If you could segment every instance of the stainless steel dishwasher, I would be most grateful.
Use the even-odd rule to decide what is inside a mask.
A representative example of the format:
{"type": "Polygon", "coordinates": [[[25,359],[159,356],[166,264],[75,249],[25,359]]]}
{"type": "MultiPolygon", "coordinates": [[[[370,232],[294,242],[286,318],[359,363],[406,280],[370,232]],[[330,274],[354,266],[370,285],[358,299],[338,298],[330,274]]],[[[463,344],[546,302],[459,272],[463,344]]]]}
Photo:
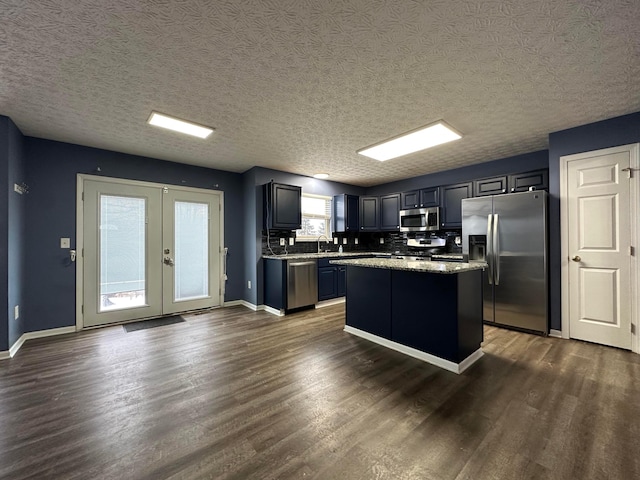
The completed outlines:
{"type": "Polygon", "coordinates": [[[287,260],[287,309],[292,309],[312,305],[318,302],[317,273],[317,264],[316,260],[287,260]]]}

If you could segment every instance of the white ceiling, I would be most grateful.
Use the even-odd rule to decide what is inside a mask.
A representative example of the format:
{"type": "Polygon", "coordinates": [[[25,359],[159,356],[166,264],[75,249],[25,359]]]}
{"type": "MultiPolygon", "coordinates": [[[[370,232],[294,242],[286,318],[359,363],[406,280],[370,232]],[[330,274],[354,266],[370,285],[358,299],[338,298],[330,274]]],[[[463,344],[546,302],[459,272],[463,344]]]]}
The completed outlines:
{"type": "Polygon", "coordinates": [[[503,1],[457,0],[245,0],[241,1],[105,0],[0,0],[0,113],[12,118],[23,134],[242,173],[255,165],[306,175],[328,171],[331,180],[367,186],[547,148],[548,133],[640,110],[640,0],[507,0],[503,1]],[[462,140],[394,160],[379,162],[356,155],[356,150],[442,118],[465,135],[462,140]],[[193,139],[146,125],[152,109],[212,126],[217,130],[208,140],[193,139]]]}

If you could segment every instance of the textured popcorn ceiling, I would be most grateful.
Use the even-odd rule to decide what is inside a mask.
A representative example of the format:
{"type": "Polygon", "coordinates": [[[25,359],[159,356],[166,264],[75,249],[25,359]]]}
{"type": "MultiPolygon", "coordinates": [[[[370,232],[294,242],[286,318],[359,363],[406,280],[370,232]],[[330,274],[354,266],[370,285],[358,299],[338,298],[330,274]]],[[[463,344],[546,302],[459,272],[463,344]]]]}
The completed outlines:
{"type": "Polygon", "coordinates": [[[547,133],[640,110],[640,0],[509,0],[505,1],[415,0],[242,0],[231,1],[117,0],[0,1],[0,113],[12,118],[24,134],[237,172],[257,165],[305,175],[328,171],[332,180],[367,186],[547,148],[547,133]],[[442,118],[464,134],[463,140],[383,163],[358,156],[356,150],[442,118]],[[212,126],[217,130],[208,140],[193,139],[146,125],[152,109],[212,126]]]}

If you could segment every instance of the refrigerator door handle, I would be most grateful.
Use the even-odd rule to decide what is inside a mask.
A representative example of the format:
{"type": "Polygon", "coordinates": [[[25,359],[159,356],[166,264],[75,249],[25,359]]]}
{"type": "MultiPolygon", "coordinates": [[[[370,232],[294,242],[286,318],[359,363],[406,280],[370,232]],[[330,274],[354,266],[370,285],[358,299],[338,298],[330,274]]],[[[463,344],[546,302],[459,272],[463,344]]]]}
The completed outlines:
{"type": "Polygon", "coordinates": [[[499,285],[500,277],[500,253],[499,230],[499,218],[498,214],[494,214],[493,229],[493,255],[495,276],[494,279],[495,285],[499,285]]]}
{"type": "Polygon", "coordinates": [[[493,268],[493,254],[492,229],[492,225],[493,215],[489,214],[487,217],[487,224],[486,247],[486,259],[488,266],[488,281],[489,285],[493,285],[493,279],[494,275],[493,268]]]}

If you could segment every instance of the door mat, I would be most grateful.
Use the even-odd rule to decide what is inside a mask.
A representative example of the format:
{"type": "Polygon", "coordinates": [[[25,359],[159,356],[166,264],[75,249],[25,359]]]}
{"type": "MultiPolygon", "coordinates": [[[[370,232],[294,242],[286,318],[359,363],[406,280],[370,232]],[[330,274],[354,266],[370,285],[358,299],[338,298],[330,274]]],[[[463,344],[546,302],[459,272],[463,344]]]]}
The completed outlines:
{"type": "Polygon", "coordinates": [[[123,327],[127,333],[140,330],[153,328],[177,323],[185,322],[185,320],[182,316],[178,315],[174,315],[172,316],[164,317],[125,324],[124,323],[123,327]]]}

